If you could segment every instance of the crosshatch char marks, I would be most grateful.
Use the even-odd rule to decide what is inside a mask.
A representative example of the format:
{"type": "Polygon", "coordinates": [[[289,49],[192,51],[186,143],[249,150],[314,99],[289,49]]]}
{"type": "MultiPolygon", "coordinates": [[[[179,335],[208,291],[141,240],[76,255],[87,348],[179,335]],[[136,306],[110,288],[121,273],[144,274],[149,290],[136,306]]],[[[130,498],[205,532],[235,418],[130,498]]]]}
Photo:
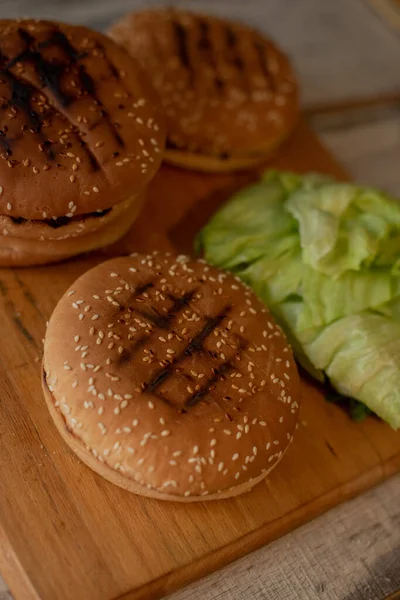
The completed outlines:
{"type": "Polygon", "coordinates": [[[282,332],[253,292],[231,275],[209,266],[203,261],[155,253],[113,259],[88,272],[75,282],[60,301],[50,320],[46,335],[43,360],[45,396],[56,424],[64,438],[90,467],[115,483],[139,494],[174,500],[190,501],[232,496],[249,489],[269,472],[282,457],[292,438],[298,418],[299,380],[292,354],[282,332]]]}
{"type": "Polygon", "coordinates": [[[221,165],[239,164],[259,160],[279,144],[292,131],[298,115],[298,88],[289,61],[276,45],[256,31],[242,24],[172,9],[160,9],[133,13],[125,17],[111,29],[110,35],[125,46],[145,66],[159,95],[166,113],[167,129],[166,159],[191,154],[191,165],[195,165],[195,158],[201,163],[212,165],[211,159],[218,160],[221,165]]]}
{"type": "Polygon", "coordinates": [[[1,182],[0,213],[18,218],[41,220],[88,213],[109,208],[142,189],[157,171],[163,155],[164,133],[161,110],[152,87],[136,61],[122,48],[103,35],[83,27],[44,21],[23,20],[19,21],[0,20],[0,166],[1,182]]]}

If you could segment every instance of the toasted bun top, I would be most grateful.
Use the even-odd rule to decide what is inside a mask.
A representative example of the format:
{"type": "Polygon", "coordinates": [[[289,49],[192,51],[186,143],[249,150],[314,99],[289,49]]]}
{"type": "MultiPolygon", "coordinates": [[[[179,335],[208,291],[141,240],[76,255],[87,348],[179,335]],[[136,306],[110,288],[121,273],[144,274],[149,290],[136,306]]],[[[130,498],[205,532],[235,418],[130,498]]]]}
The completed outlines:
{"type": "Polygon", "coordinates": [[[114,26],[110,32],[113,38],[126,46],[133,56],[137,57],[151,77],[166,112],[168,141],[167,148],[224,157],[265,149],[290,130],[298,113],[297,86],[288,60],[274,44],[256,31],[241,24],[173,9],[159,9],[130,14],[114,26]]]}
{"type": "Polygon", "coordinates": [[[153,90],[136,61],[124,50],[104,35],[82,27],[44,21],[22,20],[0,20],[0,178],[1,184],[0,213],[16,217],[40,219],[86,213],[111,207],[142,188],[156,172],[162,157],[164,141],[164,132],[159,105],[153,90]]]}
{"type": "Polygon", "coordinates": [[[49,322],[45,342],[43,363],[47,385],[70,433],[99,459],[125,476],[153,490],[184,497],[210,494],[248,482],[272,467],[285,450],[293,434],[298,416],[299,379],[291,351],[281,331],[255,294],[232,276],[198,261],[155,254],[147,256],[136,255],[111,260],[84,274],[61,299],[49,322]]]}

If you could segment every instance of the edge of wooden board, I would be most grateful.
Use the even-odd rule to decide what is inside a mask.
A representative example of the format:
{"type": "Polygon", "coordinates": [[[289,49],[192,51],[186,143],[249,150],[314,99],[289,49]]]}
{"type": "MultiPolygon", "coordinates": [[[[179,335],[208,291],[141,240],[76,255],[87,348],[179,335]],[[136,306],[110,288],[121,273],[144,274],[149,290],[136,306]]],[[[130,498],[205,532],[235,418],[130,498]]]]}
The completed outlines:
{"type": "MultiPolygon", "coordinates": [[[[102,600],[158,600],[224,567],[285,535],[340,504],[377,485],[394,475],[400,470],[400,453],[361,474],[356,478],[337,487],[292,511],[217,549],[204,555],[199,559],[176,570],[169,572],[139,588],[129,590],[115,597],[102,600]],[[210,571],[209,564],[212,562],[213,567],[210,571]]],[[[19,600],[42,600],[19,560],[3,529],[0,524],[0,568],[2,576],[14,597],[19,600]]]]}
{"type": "Polygon", "coordinates": [[[157,600],[202,578],[285,535],[340,504],[355,497],[360,493],[376,486],[397,473],[400,468],[400,453],[381,464],[368,470],[355,479],[340,486],[304,505],[234,541],[203,556],[194,563],[190,563],[171,573],[167,573],[159,578],[137,589],[130,590],[123,594],[108,600],[157,600]],[[209,570],[210,558],[212,558],[213,570],[209,570]]]}

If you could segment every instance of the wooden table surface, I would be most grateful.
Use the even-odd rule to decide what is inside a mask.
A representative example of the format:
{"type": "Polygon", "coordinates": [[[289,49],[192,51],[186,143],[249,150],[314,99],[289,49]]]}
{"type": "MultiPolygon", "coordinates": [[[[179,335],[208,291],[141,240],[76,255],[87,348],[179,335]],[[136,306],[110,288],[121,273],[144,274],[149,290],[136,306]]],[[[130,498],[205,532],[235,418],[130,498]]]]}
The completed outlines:
{"type": "MultiPolygon", "coordinates": [[[[168,3],[236,17],[259,26],[276,38],[291,56],[302,83],[303,103],[310,120],[327,146],[332,150],[356,180],[382,187],[400,196],[400,70],[400,37],[383,22],[364,0],[182,0],[168,3]]],[[[381,486],[337,508],[279,540],[199,582],[171,596],[168,600],[315,600],[382,600],[400,588],[400,476],[396,476],[381,486]]],[[[146,0],[0,0],[0,17],[26,16],[45,17],[84,23],[102,30],[126,11],[141,6],[161,3],[146,0]]],[[[0,600],[7,600],[11,597],[0,577],[0,600]]]]}

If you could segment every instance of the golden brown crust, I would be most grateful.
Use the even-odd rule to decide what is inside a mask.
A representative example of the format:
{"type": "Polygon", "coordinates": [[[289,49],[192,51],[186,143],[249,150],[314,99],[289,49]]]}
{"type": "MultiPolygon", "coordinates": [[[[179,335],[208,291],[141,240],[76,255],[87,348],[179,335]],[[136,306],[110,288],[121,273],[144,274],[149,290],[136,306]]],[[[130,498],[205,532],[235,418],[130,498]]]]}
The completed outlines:
{"type": "Polygon", "coordinates": [[[63,436],[90,466],[101,473],[115,471],[115,482],[129,489],[139,483],[138,494],[147,488],[147,495],[194,500],[209,497],[230,496],[250,488],[278,462],[292,437],[298,417],[299,379],[292,355],[283,335],[254,293],[230,275],[198,261],[155,254],[147,256],[135,255],[106,262],[82,276],[61,299],[50,320],[46,336],[43,363],[47,385],[56,411],[68,432],[63,436]],[[97,459],[88,461],[89,451],[97,459]]]}
{"type": "MultiPolygon", "coordinates": [[[[71,448],[80,459],[83,462],[94,471],[112,483],[133,493],[155,499],[172,501],[177,502],[194,502],[199,500],[199,496],[182,496],[171,493],[164,493],[140,484],[128,478],[95,457],[92,452],[85,447],[80,440],[75,436],[66,428],[64,419],[60,412],[54,405],[54,399],[52,395],[49,391],[44,379],[42,379],[42,386],[47,406],[57,428],[64,440],[71,448]]],[[[203,496],[200,500],[217,500],[236,496],[249,491],[267,476],[277,463],[276,463],[257,478],[236,486],[232,489],[203,496]]]]}
{"type": "Polygon", "coordinates": [[[154,175],[161,161],[164,143],[164,132],[160,108],[154,92],[136,61],[106,36],[83,27],[43,21],[21,20],[0,20],[0,93],[2,105],[0,112],[0,214],[29,219],[45,219],[83,214],[110,208],[143,188],[154,175]]]}
{"type": "Polygon", "coordinates": [[[222,160],[218,157],[173,150],[168,150],[165,152],[164,159],[166,163],[187,169],[212,173],[220,173],[246,170],[260,166],[268,160],[271,160],[275,154],[277,148],[284,139],[278,139],[275,147],[270,146],[262,152],[244,155],[232,155],[228,158],[222,160]]]}
{"type": "Polygon", "coordinates": [[[110,35],[125,46],[144,66],[151,77],[166,113],[167,129],[167,160],[170,152],[177,151],[191,155],[209,157],[220,162],[223,170],[241,168],[246,158],[257,161],[258,155],[265,155],[290,133],[296,122],[298,114],[298,88],[288,59],[273,43],[254,30],[241,24],[222,20],[214,17],[170,9],[158,9],[129,14],[111,29],[110,35]]]}
{"type": "Polygon", "coordinates": [[[145,199],[145,193],[141,192],[124,201],[114,208],[104,216],[96,217],[89,216],[83,219],[78,219],[67,225],[54,229],[50,226],[39,222],[20,224],[10,223],[9,217],[0,217],[0,231],[4,231],[0,238],[0,267],[8,266],[19,267],[53,263],[112,244],[123,236],[128,231],[138,215],[145,199]],[[7,220],[6,227],[2,229],[2,223],[7,220]],[[3,235],[6,230],[8,235],[3,235]]]}

